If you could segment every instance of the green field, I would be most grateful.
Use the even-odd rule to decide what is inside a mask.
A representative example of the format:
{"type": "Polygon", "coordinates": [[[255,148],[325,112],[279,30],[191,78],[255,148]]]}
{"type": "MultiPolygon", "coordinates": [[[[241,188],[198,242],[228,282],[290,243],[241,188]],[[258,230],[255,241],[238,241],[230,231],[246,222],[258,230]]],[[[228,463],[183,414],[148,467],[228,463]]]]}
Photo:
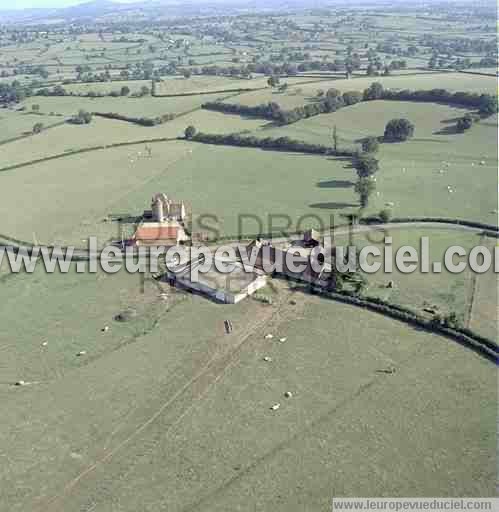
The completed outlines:
{"type": "MultiPolygon", "coordinates": [[[[458,6],[442,3],[382,5],[257,5],[161,3],[95,2],[65,10],[0,11],[0,203],[3,208],[0,244],[71,245],[83,250],[94,235],[100,247],[129,239],[156,192],[186,203],[186,230],[222,246],[222,239],[273,233],[272,245],[299,245],[282,234],[346,223],[346,216],[387,213],[393,217],[445,217],[498,225],[497,114],[481,119],[462,134],[455,125],[469,110],[443,104],[379,100],[360,103],[283,126],[269,120],[202,110],[202,103],[218,100],[250,107],[275,101],[284,110],[318,102],[320,90],[361,91],[378,81],[387,89],[468,91],[496,95],[497,11],[489,1],[458,6]],[[415,125],[414,137],[403,143],[380,143],[374,191],[361,211],[353,158],[207,144],[187,140],[189,126],[207,134],[236,134],[266,138],[284,137],[332,147],[334,131],[340,150],[359,150],[365,137],[382,138],[388,120],[405,117],[415,125]],[[64,123],[81,110],[140,118],[176,114],[173,120],[151,127],[94,115],[89,124],[64,123]],[[64,86],[67,96],[41,96],[39,89],[64,86]],[[156,96],[132,97],[154,81],[156,96]],[[129,86],[127,98],[108,95],[129,86]],[[288,88],[269,87],[272,75],[288,88]],[[30,135],[37,121],[49,129],[30,135]]],[[[169,285],[166,275],[142,276],[123,269],[116,274],[79,272],[74,261],[68,273],[48,273],[39,262],[35,272],[11,272],[4,252],[0,254],[0,406],[0,512],[324,512],[334,496],[398,496],[485,497],[497,495],[497,368],[485,355],[436,332],[313,293],[308,287],[269,276],[266,287],[236,305],[226,305],[169,285]]],[[[417,271],[366,274],[359,296],[408,309],[429,321],[440,317],[497,342],[497,274],[417,271]]],[[[361,223],[352,242],[359,248],[391,236],[393,252],[405,244],[418,248],[421,236],[429,236],[431,262],[441,261],[448,246],[497,248],[497,239],[466,227],[435,224],[389,225],[375,231],[361,223]]],[[[345,227],[337,229],[334,244],[348,244],[345,227]]],[[[345,293],[355,288],[344,276],[345,293]]]]}
{"type": "MultiPolygon", "coordinates": [[[[378,315],[295,293],[296,307],[283,302],[269,309],[249,301],[228,309],[236,330],[229,338],[221,333],[228,308],[197,299],[185,301],[161,318],[156,328],[128,344],[114,329],[124,330],[108,317],[121,306],[118,297],[124,283],[114,276],[105,288],[116,293],[115,302],[96,314],[83,303],[78,317],[84,328],[77,324],[69,311],[47,312],[35,323],[48,326],[49,345],[43,348],[48,365],[41,373],[52,377],[21,389],[4,386],[1,391],[5,412],[1,439],[18,455],[1,466],[3,482],[23,481],[22,493],[9,484],[1,494],[11,510],[47,508],[70,511],[92,506],[104,510],[117,505],[122,511],[168,509],[252,510],[255,489],[263,510],[322,510],[334,494],[354,495],[361,477],[365,494],[397,495],[422,494],[494,496],[495,371],[491,364],[450,341],[414,330],[378,315]],[[68,363],[75,347],[88,346],[90,363],[68,363]],[[285,344],[263,339],[268,332],[288,337],[285,344]],[[112,329],[104,335],[98,329],[106,321],[112,329]],[[57,361],[60,375],[51,374],[51,363],[57,361]],[[396,368],[395,375],[379,373],[388,366],[396,368]],[[276,402],[283,404],[278,412],[268,410],[276,402]],[[282,398],[285,390],[293,391],[292,399],[282,398]],[[264,355],[273,356],[271,364],[261,361],[264,355]],[[39,478],[50,467],[51,479],[39,478]],[[25,420],[26,409],[37,422],[25,420]],[[75,327],[78,339],[69,341],[75,327]]],[[[67,276],[47,282],[46,294],[62,292],[56,299],[79,302],[80,290],[67,276]]],[[[30,339],[25,358],[40,359],[40,337],[30,339]]],[[[84,285],[90,292],[94,286],[89,278],[84,285]]]]}
{"type": "MultiPolygon", "coordinates": [[[[426,90],[441,88],[451,91],[467,91],[483,93],[497,94],[497,80],[493,77],[455,73],[420,73],[422,74],[382,77],[359,77],[348,79],[323,80],[317,83],[292,85],[285,94],[269,90],[250,92],[229,100],[228,102],[251,106],[267,103],[271,101],[278,103],[283,109],[290,109],[316,100],[318,90],[326,91],[332,87],[342,92],[351,91],[362,91],[370,86],[374,82],[379,82],[387,89],[398,89],[426,90]]],[[[287,81],[283,78],[282,82],[287,81]]]]}
{"type": "MultiPolygon", "coordinates": [[[[86,238],[95,231],[108,233],[109,226],[99,224],[98,220],[110,213],[110,205],[121,212],[138,216],[156,190],[166,190],[169,194],[185,199],[192,207],[195,225],[203,214],[214,214],[218,220],[212,224],[224,235],[238,233],[238,214],[258,214],[264,225],[248,220],[244,222],[243,233],[270,232],[268,215],[285,214],[292,219],[290,230],[295,231],[309,224],[310,219],[302,226],[297,225],[301,216],[316,215],[326,223],[331,215],[357,211],[358,200],[353,190],[355,175],[348,162],[321,157],[175,142],[152,144],[153,158],[146,158],[142,145],[86,153],[6,172],[2,191],[4,204],[17,204],[21,196],[36,198],[43,190],[48,205],[34,221],[28,211],[25,223],[22,216],[4,221],[4,232],[31,239],[33,230],[41,241],[76,241],[86,238]],[[60,206],[53,198],[68,187],[78,196],[73,213],[54,224],[60,206]],[[124,196],[127,186],[132,190],[124,196]]],[[[494,124],[490,122],[478,124],[465,135],[435,135],[435,131],[445,126],[442,122],[455,117],[458,110],[444,106],[391,102],[371,102],[344,109],[334,114],[320,116],[283,128],[257,129],[260,136],[287,135],[309,141],[327,143],[333,123],[337,125],[340,137],[350,145],[358,137],[381,134],[386,121],[403,111],[416,124],[416,137],[408,143],[382,145],[376,192],[371,198],[369,211],[376,212],[393,202],[392,212],[398,216],[441,216],[495,222],[497,176],[495,162],[494,124]],[[470,172],[481,177],[470,182],[470,172]],[[447,185],[453,186],[450,194],[447,185]]],[[[6,162],[17,163],[20,154],[31,148],[33,156],[39,157],[102,143],[103,136],[110,143],[152,137],[173,137],[181,135],[186,125],[193,123],[199,130],[226,132],[246,130],[253,131],[261,122],[202,111],[154,128],[144,128],[117,121],[95,120],[88,126],[59,127],[27,140],[5,145],[0,150],[6,162]]],[[[64,196],[67,201],[73,192],[67,191],[64,196]]],[[[284,220],[275,223],[282,228],[284,220]]]]}
{"type": "Polygon", "coordinates": [[[0,129],[1,131],[0,142],[31,133],[34,125],[37,123],[42,123],[45,128],[60,122],[65,119],[52,116],[35,114],[27,112],[20,112],[8,110],[2,110],[0,113],[0,129]]]}
{"type": "MultiPolygon", "coordinates": [[[[396,216],[445,216],[478,220],[489,223],[497,223],[497,193],[497,116],[477,124],[466,134],[447,133],[446,128],[454,124],[456,118],[465,114],[465,110],[443,105],[385,101],[374,101],[347,107],[335,113],[317,116],[285,127],[263,129],[257,132],[261,136],[287,136],[302,140],[332,145],[331,131],[335,125],[341,142],[348,147],[367,136],[382,136],[386,124],[391,118],[405,117],[415,124],[415,136],[410,141],[398,144],[381,144],[379,155],[380,169],[376,176],[378,189],[370,201],[370,211],[379,211],[388,202],[395,203],[394,212],[396,216]],[[447,185],[452,187],[453,193],[448,192],[447,185]],[[451,163],[448,168],[444,162],[451,163]],[[478,165],[483,161],[486,165],[478,165]]],[[[331,172],[331,196],[336,195],[334,184],[335,175],[331,172]]]]}
{"type": "MultiPolygon", "coordinates": [[[[395,227],[381,228],[370,232],[360,233],[353,237],[353,244],[359,248],[366,246],[376,246],[383,255],[385,237],[391,237],[393,254],[401,247],[406,246],[420,249],[422,236],[428,238],[430,263],[437,261],[442,263],[442,273],[422,272],[420,265],[413,273],[403,273],[398,271],[392,259],[393,272],[389,273],[378,272],[373,274],[364,274],[368,282],[365,296],[380,298],[392,303],[407,307],[423,315],[428,315],[428,309],[439,313],[444,316],[450,313],[456,313],[462,325],[468,326],[472,324],[474,329],[493,339],[497,333],[491,321],[496,315],[485,306],[486,300],[491,300],[497,285],[497,280],[492,270],[482,275],[476,275],[469,268],[464,272],[457,274],[449,272],[443,264],[445,251],[450,247],[458,245],[469,253],[472,247],[485,244],[492,250],[495,239],[491,238],[483,238],[477,233],[464,232],[460,230],[438,227],[426,228],[420,225],[395,227]],[[470,315],[470,311],[477,311],[477,316],[470,315]],[[393,288],[387,286],[391,280],[393,288]]],[[[348,235],[343,235],[335,238],[336,245],[349,245],[348,235]]]]}
{"type": "MultiPolygon", "coordinates": [[[[131,142],[166,137],[170,138],[183,137],[185,129],[190,123],[200,128],[207,128],[214,133],[229,133],[243,131],[254,131],[262,125],[262,121],[257,119],[243,119],[237,116],[228,117],[222,114],[203,110],[199,110],[187,115],[154,127],[146,127],[128,122],[117,120],[112,120],[96,116],[93,117],[91,124],[85,125],[64,124],[29,138],[0,145],[0,156],[3,167],[86,148],[124,142],[131,142]]],[[[130,150],[131,154],[144,150],[144,145],[130,150]]],[[[61,118],[51,116],[52,121],[60,122],[61,118]]],[[[29,117],[37,120],[43,116],[29,117]]],[[[85,165],[84,159],[80,159],[81,165],[85,165]]],[[[16,114],[14,118],[19,119],[20,114],[16,114]]]]}
{"type": "Polygon", "coordinates": [[[153,97],[149,96],[140,98],[129,97],[125,98],[117,97],[92,98],[67,96],[63,97],[41,97],[31,98],[26,102],[27,106],[35,102],[40,105],[40,112],[45,113],[53,112],[68,115],[75,115],[81,108],[90,112],[113,112],[133,117],[153,117],[168,113],[175,114],[180,114],[200,107],[202,103],[224,97],[220,94],[165,98],[153,97]]]}
{"type": "MultiPolygon", "coordinates": [[[[2,176],[4,186],[0,191],[2,203],[8,208],[21,204],[37,204],[39,214],[34,219],[29,208],[3,221],[3,232],[30,241],[34,232],[40,243],[63,242],[77,242],[94,234],[105,240],[116,235],[116,226],[101,221],[111,214],[122,213],[137,216],[149,205],[150,197],[158,190],[166,190],[171,196],[183,199],[192,207],[195,231],[201,230],[200,217],[204,215],[215,215],[218,221],[206,220],[207,225],[218,228],[223,235],[238,233],[238,214],[257,214],[262,220],[262,232],[269,232],[267,217],[271,213],[289,215],[293,222],[292,230],[306,228],[314,219],[297,226],[302,215],[316,215],[325,222],[329,219],[331,199],[340,201],[337,208],[356,207],[357,201],[353,191],[346,189],[332,196],[330,190],[319,187],[318,183],[332,175],[344,179],[349,179],[352,173],[343,162],[312,156],[274,153],[257,150],[195,145],[182,142],[151,143],[152,157],[147,158],[142,145],[84,153],[6,172],[2,176]],[[265,187],[256,189],[264,182],[268,183],[265,187]]],[[[254,234],[260,231],[258,223],[247,219],[242,226],[242,232],[254,234]]],[[[283,221],[277,220],[276,231],[283,221]]]]}

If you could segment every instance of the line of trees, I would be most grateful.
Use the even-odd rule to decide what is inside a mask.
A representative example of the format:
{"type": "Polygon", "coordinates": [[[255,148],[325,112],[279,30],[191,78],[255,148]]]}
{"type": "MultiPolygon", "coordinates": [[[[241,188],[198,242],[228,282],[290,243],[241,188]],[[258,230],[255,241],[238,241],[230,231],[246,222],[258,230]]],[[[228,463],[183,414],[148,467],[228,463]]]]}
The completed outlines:
{"type": "Polygon", "coordinates": [[[150,88],[144,85],[140,89],[140,90],[131,94],[130,88],[127,86],[122,86],[120,90],[112,90],[108,92],[102,92],[90,91],[83,93],[79,93],[71,91],[69,92],[61,85],[57,85],[52,88],[42,88],[36,91],[35,96],[72,96],[93,98],[108,97],[124,97],[128,96],[135,97],[142,97],[150,94],[150,88]]]}
{"type": "Polygon", "coordinates": [[[219,145],[225,145],[241,147],[247,147],[285,151],[324,155],[328,154],[332,155],[353,157],[354,153],[348,150],[344,150],[335,152],[331,147],[319,144],[312,144],[286,137],[272,138],[273,137],[259,138],[252,136],[245,136],[237,134],[212,134],[200,132],[196,132],[195,128],[191,126],[186,129],[185,137],[196,142],[219,145]]]}
{"type": "MultiPolygon", "coordinates": [[[[481,116],[486,117],[498,112],[497,97],[489,94],[480,94],[465,92],[450,92],[444,89],[422,90],[418,91],[385,89],[381,83],[375,82],[362,92],[356,91],[348,91],[343,93],[333,88],[324,93],[321,89],[317,94],[318,101],[288,110],[284,110],[275,102],[253,106],[226,103],[218,101],[203,103],[202,108],[220,112],[262,118],[276,121],[282,124],[289,124],[324,113],[334,112],[344,107],[364,101],[379,100],[389,100],[431,102],[436,102],[469,107],[478,109],[481,116]]],[[[397,140],[396,136],[393,140],[397,140]]]]}
{"type": "Polygon", "coordinates": [[[281,108],[277,103],[271,102],[254,106],[248,106],[235,103],[226,103],[219,101],[214,101],[212,102],[207,102],[202,105],[203,109],[244,116],[261,118],[271,120],[279,120],[281,113],[281,108]]]}
{"type": "Polygon", "coordinates": [[[497,97],[489,94],[481,94],[466,92],[451,92],[444,89],[420,90],[413,91],[411,90],[402,90],[398,91],[387,89],[382,89],[382,93],[379,99],[405,101],[446,103],[447,104],[463,106],[471,108],[476,108],[483,117],[487,117],[498,112],[498,104],[497,97]]]}
{"type": "Polygon", "coordinates": [[[202,108],[225,113],[234,114],[251,117],[256,117],[275,121],[281,124],[291,124],[303,119],[309,118],[324,113],[332,113],[346,106],[352,105],[363,101],[363,94],[357,91],[349,91],[342,93],[335,89],[329,89],[326,94],[321,90],[318,96],[318,101],[288,110],[284,110],[275,102],[271,102],[254,106],[250,106],[238,104],[226,103],[219,101],[203,103],[202,108]]]}
{"type": "Polygon", "coordinates": [[[154,117],[155,118],[143,117],[137,117],[129,116],[117,113],[107,112],[109,113],[95,112],[94,111],[94,115],[105,118],[110,119],[119,120],[129,122],[143,126],[154,126],[159,125],[172,120],[177,116],[173,113],[169,113],[154,117]]]}
{"type": "Polygon", "coordinates": [[[27,86],[23,86],[19,81],[15,80],[9,84],[10,83],[5,82],[0,82],[0,103],[5,104],[17,103],[23,101],[27,97],[32,96],[32,91],[31,87],[27,86]]]}

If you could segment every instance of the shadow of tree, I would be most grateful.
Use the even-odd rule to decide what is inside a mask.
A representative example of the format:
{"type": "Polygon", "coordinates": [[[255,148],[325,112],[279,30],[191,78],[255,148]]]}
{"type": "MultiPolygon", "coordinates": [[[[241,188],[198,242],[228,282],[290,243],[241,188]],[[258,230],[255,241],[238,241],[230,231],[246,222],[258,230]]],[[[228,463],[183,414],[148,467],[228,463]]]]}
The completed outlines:
{"type": "Polygon", "coordinates": [[[325,181],[317,182],[316,186],[319,188],[349,188],[353,186],[354,186],[354,182],[353,182],[349,180],[327,180],[329,181],[325,181]]]}
{"type": "Polygon", "coordinates": [[[456,125],[451,125],[443,128],[437,131],[433,132],[434,135],[454,135],[460,133],[460,131],[458,130],[456,125]]]}
{"type": "Polygon", "coordinates": [[[143,217],[141,216],[134,216],[127,213],[113,213],[109,214],[109,219],[113,222],[119,222],[125,224],[135,224],[141,221],[143,217]]]}
{"type": "Polygon", "coordinates": [[[314,203],[309,205],[309,207],[313,208],[322,209],[341,209],[353,207],[357,207],[360,205],[356,203],[340,202],[324,202],[322,203],[314,203]]]}
{"type": "Polygon", "coordinates": [[[462,118],[463,117],[454,117],[456,118],[445,119],[440,121],[441,124],[448,124],[457,123],[458,120],[462,118]]]}

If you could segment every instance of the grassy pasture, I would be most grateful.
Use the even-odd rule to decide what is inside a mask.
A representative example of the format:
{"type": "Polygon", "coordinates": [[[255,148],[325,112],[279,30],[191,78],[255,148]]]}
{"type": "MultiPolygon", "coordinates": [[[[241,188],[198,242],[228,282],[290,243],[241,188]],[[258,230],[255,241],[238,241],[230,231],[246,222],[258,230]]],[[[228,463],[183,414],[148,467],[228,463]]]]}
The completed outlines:
{"type": "MultiPolygon", "coordinates": [[[[214,214],[217,218],[215,225],[225,234],[235,234],[238,230],[238,213],[257,214],[263,221],[262,232],[270,231],[267,221],[268,214],[288,214],[293,221],[292,230],[297,229],[296,222],[302,215],[313,214],[324,220],[328,220],[333,208],[344,210],[356,207],[357,199],[349,187],[332,192],[318,184],[332,176],[345,180],[350,179],[352,170],[344,168],[345,162],[311,156],[173,142],[151,144],[153,158],[145,158],[142,146],[109,149],[68,157],[2,173],[1,202],[6,209],[14,208],[19,211],[17,215],[6,218],[3,224],[3,232],[24,239],[31,240],[34,232],[40,242],[74,242],[81,246],[81,240],[95,233],[101,241],[116,236],[116,226],[101,221],[110,213],[140,215],[154,192],[164,191],[170,195],[186,200],[192,207],[196,230],[201,228],[198,223],[200,214],[214,214]],[[31,208],[23,208],[30,204],[37,204],[37,216],[33,217],[31,208]]],[[[246,220],[243,224],[243,232],[253,234],[259,231],[258,222],[246,220]]],[[[275,230],[283,227],[283,220],[278,220],[275,230]]],[[[213,227],[213,221],[206,221],[213,227]]]]}
{"type": "Polygon", "coordinates": [[[67,115],[71,115],[77,113],[80,108],[92,112],[113,112],[125,115],[139,117],[153,117],[168,113],[174,113],[178,114],[198,108],[206,101],[213,101],[224,95],[218,94],[210,95],[206,95],[166,98],[162,98],[147,96],[139,98],[106,97],[100,98],[74,97],[69,96],[59,97],[47,97],[39,96],[29,99],[29,105],[34,101],[40,105],[40,112],[45,113],[55,112],[67,115]]]}
{"type": "MultiPolygon", "coordinates": [[[[499,284],[497,274],[490,272],[481,275],[477,275],[475,279],[471,279],[470,286],[473,302],[468,312],[469,325],[474,330],[497,341],[498,335],[497,327],[498,303],[498,288],[499,284]]],[[[498,240],[491,239],[481,239],[480,244],[490,249],[492,255],[498,240]]]]}
{"type": "MultiPolygon", "coordinates": [[[[413,273],[403,273],[398,270],[393,261],[393,273],[377,272],[373,274],[365,274],[369,284],[365,294],[370,297],[379,297],[393,303],[408,307],[421,314],[425,314],[424,308],[435,307],[443,316],[454,311],[465,326],[467,325],[468,313],[473,296],[473,273],[469,268],[463,273],[455,274],[446,270],[443,263],[446,249],[456,245],[465,248],[468,254],[472,247],[483,244],[480,235],[464,232],[458,229],[434,228],[430,229],[419,226],[388,229],[382,229],[367,233],[358,233],[353,238],[353,243],[360,248],[368,245],[378,247],[382,255],[384,251],[383,237],[392,237],[393,255],[401,246],[410,246],[417,249],[421,258],[420,244],[421,237],[427,237],[429,241],[429,254],[430,268],[434,261],[442,262],[442,273],[422,273],[420,265],[413,273]],[[392,280],[395,284],[394,288],[387,288],[387,283],[392,280]]],[[[482,332],[487,332],[488,325],[486,321],[480,322],[478,315],[473,328],[481,328],[482,332]]],[[[490,280],[495,281],[492,271],[480,277],[480,282],[490,280]]],[[[340,245],[348,245],[348,240],[346,236],[336,238],[336,243],[340,245]]],[[[491,243],[492,239],[486,239],[487,243],[491,243]]],[[[382,262],[381,257],[375,260],[382,262]]]]}
{"type": "Polygon", "coordinates": [[[46,127],[57,123],[64,119],[52,116],[44,115],[40,115],[3,109],[0,112],[0,128],[1,132],[0,141],[9,139],[30,133],[36,123],[42,123],[46,127]]]}
{"type": "Polygon", "coordinates": [[[158,95],[197,93],[217,90],[234,89],[255,89],[261,87],[267,87],[267,80],[265,77],[252,79],[241,79],[218,76],[193,76],[188,79],[182,77],[166,78],[156,84],[156,90],[158,95]]]}
{"type": "MultiPolygon", "coordinates": [[[[244,119],[237,116],[227,116],[223,114],[204,110],[199,110],[160,125],[152,127],[145,127],[124,121],[112,120],[95,116],[90,125],[80,125],[66,124],[41,133],[33,137],[0,145],[0,157],[4,167],[66,152],[108,144],[166,137],[173,138],[183,136],[186,127],[191,124],[214,133],[229,133],[241,131],[254,131],[262,125],[262,120],[254,119],[244,119]]],[[[60,121],[61,118],[50,116],[36,116],[36,120],[46,117],[53,122],[60,121]]],[[[139,151],[144,148],[138,147],[130,151],[139,151]]],[[[20,116],[16,112],[16,122],[20,116]]]]}
{"type": "Polygon", "coordinates": [[[277,103],[286,109],[297,107],[316,100],[317,91],[321,89],[325,91],[330,88],[336,88],[342,92],[351,91],[362,91],[374,82],[381,82],[385,88],[398,89],[411,89],[415,90],[424,89],[444,88],[453,91],[467,91],[481,93],[497,94],[497,80],[493,77],[455,73],[424,73],[416,75],[406,75],[382,77],[356,77],[349,79],[324,80],[319,83],[294,85],[284,93],[268,90],[259,91],[247,93],[230,100],[232,102],[252,106],[273,101],[277,103]]]}
{"type": "Polygon", "coordinates": [[[139,216],[147,206],[156,188],[154,184],[162,174],[168,175],[178,161],[189,156],[187,145],[179,142],[154,145],[152,158],[146,157],[143,146],[98,151],[47,162],[2,174],[2,202],[6,208],[15,208],[19,213],[2,224],[2,231],[17,238],[32,241],[34,236],[39,243],[72,243],[80,247],[87,245],[82,241],[92,235],[98,236],[101,241],[119,238],[118,227],[113,223],[104,221],[109,214],[133,213],[139,216]],[[138,210],[131,209],[129,197],[134,197],[132,203],[138,210]],[[33,216],[32,207],[35,203],[37,215],[33,216]],[[11,193],[16,189],[18,193],[15,200],[11,193]]]}
{"type": "Polygon", "coordinates": [[[95,83],[80,83],[63,85],[64,89],[69,93],[82,94],[87,94],[92,91],[97,93],[108,94],[113,91],[120,91],[123,86],[127,86],[132,93],[140,91],[141,87],[145,86],[149,89],[151,89],[151,80],[118,80],[118,81],[95,83]]]}
{"type": "MultiPolygon", "coordinates": [[[[449,340],[414,330],[378,315],[297,293],[297,306],[257,306],[251,300],[229,308],[236,331],[228,338],[222,331],[228,308],[193,298],[161,317],[156,327],[132,343],[124,343],[77,368],[69,368],[54,380],[21,388],[2,388],[6,412],[0,442],[10,456],[0,470],[4,483],[23,481],[23,492],[5,484],[2,500],[14,511],[46,505],[50,497],[59,496],[51,505],[52,510],[78,511],[90,503],[101,509],[118,506],[122,511],[197,508],[208,510],[253,510],[255,488],[261,510],[323,510],[334,494],[354,495],[360,478],[366,495],[494,496],[495,457],[495,367],[449,340]],[[267,332],[288,337],[285,344],[263,339],[267,332]],[[241,343],[241,349],[232,357],[223,357],[241,343]],[[281,402],[280,411],[269,411],[271,403],[281,402]],[[380,372],[390,366],[397,370],[392,376],[380,372]],[[293,399],[282,398],[285,390],[293,391],[293,399]],[[26,409],[37,420],[25,422],[26,409]],[[264,355],[271,355],[272,363],[261,362],[264,355]],[[204,370],[199,379],[190,380],[204,370]]],[[[78,288],[60,280],[47,279],[47,294],[73,294],[75,303],[80,302],[78,288]]],[[[87,339],[102,338],[90,311],[82,304],[83,316],[92,320],[85,327],[87,339]]],[[[50,341],[46,351],[65,352],[57,333],[50,341]]],[[[107,285],[116,290],[128,292],[114,276],[107,285]]],[[[73,320],[61,312],[57,318],[70,329],[73,320]]],[[[33,354],[40,351],[38,344],[29,339],[33,354]]]]}
{"type": "Polygon", "coordinates": [[[336,125],[340,141],[349,147],[366,136],[381,136],[388,121],[393,118],[406,117],[414,123],[416,128],[414,138],[408,142],[397,144],[382,144],[378,157],[380,161],[380,169],[377,175],[377,192],[371,197],[369,211],[377,212],[388,202],[395,202],[394,214],[398,216],[414,215],[447,216],[477,220],[490,223],[497,222],[497,216],[494,212],[497,208],[497,116],[492,117],[475,125],[471,130],[464,134],[447,133],[448,127],[455,124],[455,119],[464,114],[466,110],[443,105],[406,102],[375,101],[347,107],[335,113],[317,116],[285,127],[263,129],[257,132],[262,136],[288,136],[310,142],[331,144],[331,129],[336,125]],[[453,189],[453,193],[448,193],[448,184],[453,189]],[[450,162],[450,166],[446,167],[444,162],[450,162]],[[478,165],[483,160],[485,165],[478,165]]]}

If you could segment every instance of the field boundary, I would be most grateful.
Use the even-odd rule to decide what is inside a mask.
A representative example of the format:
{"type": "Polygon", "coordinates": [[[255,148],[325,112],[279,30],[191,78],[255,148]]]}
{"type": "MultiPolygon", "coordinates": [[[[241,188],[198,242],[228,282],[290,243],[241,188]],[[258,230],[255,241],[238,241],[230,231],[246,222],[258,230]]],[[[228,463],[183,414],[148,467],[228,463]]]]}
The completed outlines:
{"type": "Polygon", "coordinates": [[[164,98],[185,97],[189,97],[194,96],[215,94],[232,93],[240,94],[249,92],[253,92],[268,89],[268,87],[261,87],[257,88],[244,88],[226,89],[209,91],[191,92],[187,93],[169,94],[158,94],[156,93],[150,95],[153,97],[164,98]]]}
{"type": "Polygon", "coordinates": [[[163,137],[161,138],[145,139],[136,141],[122,142],[96,146],[69,151],[29,161],[23,162],[0,168],[0,172],[4,172],[53,160],[78,154],[106,149],[110,149],[120,147],[141,144],[163,142],[170,142],[179,140],[183,140],[176,137],[163,137]]]}
{"type": "MultiPolygon", "coordinates": [[[[39,134],[37,133],[30,132],[24,134],[0,141],[0,146],[5,144],[10,143],[37,135],[39,134]]],[[[40,133],[55,127],[61,126],[67,123],[67,122],[66,118],[64,121],[59,121],[56,123],[43,127],[40,133]]]]}
{"type": "MultiPolygon", "coordinates": [[[[486,236],[499,237],[499,227],[494,225],[463,219],[459,219],[440,217],[400,217],[396,218],[390,219],[388,223],[395,223],[399,224],[404,223],[438,223],[447,224],[470,227],[470,228],[483,229],[486,236]]],[[[369,216],[371,217],[366,217],[359,220],[359,224],[370,225],[375,225],[381,227],[386,223],[381,223],[379,218],[375,216],[369,216]]]]}
{"type": "MultiPolygon", "coordinates": [[[[403,306],[390,303],[381,299],[377,299],[369,297],[361,297],[352,295],[346,292],[341,293],[327,290],[319,286],[313,285],[309,285],[310,293],[316,294],[326,298],[372,311],[403,322],[425,330],[429,332],[436,333],[448,338],[450,338],[469,348],[490,360],[496,364],[499,356],[499,345],[493,341],[467,328],[452,327],[438,322],[433,319],[428,319],[403,306]]],[[[304,284],[302,281],[285,276],[285,279],[304,284]]]]}

